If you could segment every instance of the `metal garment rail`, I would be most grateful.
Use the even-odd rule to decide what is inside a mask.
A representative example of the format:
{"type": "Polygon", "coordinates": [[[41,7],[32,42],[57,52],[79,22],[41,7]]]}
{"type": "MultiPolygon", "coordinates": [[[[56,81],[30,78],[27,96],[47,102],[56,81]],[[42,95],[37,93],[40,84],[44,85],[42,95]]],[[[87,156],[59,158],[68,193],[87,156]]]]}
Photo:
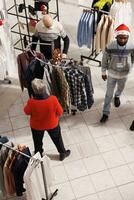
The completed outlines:
{"type": "Polygon", "coordinates": [[[30,159],[31,158],[41,163],[41,167],[43,178],[44,187],[45,191],[46,199],[43,200],[52,200],[55,195],[57,195],[58,189],[55,190],[53,194],[51,194],[50,198],[48,192],[47,182],[45,174],[45,169],[44,168],[43,161],[27,155],[28,154],[25,154],[22,152],[14,149],[8,145],[4,144],[0,142],[0,146],[1,145],[9,149],[22,155],[30,159]]]}
{"type": "Polygon", "coordinates": [[[92,45],[91,54],[88,56],[81,55],[81,60],[83,61],[84,58],[90,60],[94,61],[99,63],[99,66],[101,66],[101,61],[96,59],[96,58],[98,54],[96,54],[96,51],[94,42],[95,28],[95,15],[97,11],[99,13],[100,12],[104,14],[107,14],[108,16],[109,12],[101,10],[97,10],[97,9],[85,6],[79,6],[83,8],[83,11],[89,12],[88,11],[93,13],[93,27],[92,36],[93,34],[92,45]]]}
{"type": "MultiPolygon", "coordinates": [[[[17,0],[13,0],[13,4],[12,6],[8,8],[7,13],[9,15],[16,17],[17,21],[17,23],[16,23],[11,27],[11,31],[13,34],[17,34],[17,40],[14,45],[14,48],[21,51],[24,51],[25,47],[23,43],[24,43],[24,36],[26,36],[28,37],[28,41],[31,42],[32,34],[29,29],[28,23],[30,18],[29,17],[28,4],[27,0],[22,0],[22,4],[24,4],[24,15],[19,13],[18,9],[19,7],[18,1],[17,0]],[[24,33],[21,29],[19,22],[22,18],[25,22],[24,25],[26,25],[26,30],[24,33]]],[[[56,11],[54,12],[49,11],[48,6],[47,9],[47,13],[54,15],[53,18],[54,20],[56,17],[59,22],[59,0],[55,0],[55,5],[56,11]]],[[[36,10],[35,18],[34,16],[33,20],[38,21],[41,19],[39,17],[36,10]]],[[[6,5],[6,0],[3,0],[6,5]]],[[[36,0],[33,0],[33,4],[35,1],[36,0]]]]}

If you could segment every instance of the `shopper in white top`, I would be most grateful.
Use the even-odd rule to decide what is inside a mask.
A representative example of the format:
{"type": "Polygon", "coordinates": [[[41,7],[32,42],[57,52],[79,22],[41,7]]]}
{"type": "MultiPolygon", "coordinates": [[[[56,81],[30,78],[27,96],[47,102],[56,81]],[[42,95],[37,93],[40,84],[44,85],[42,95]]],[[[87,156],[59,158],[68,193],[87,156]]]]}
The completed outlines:
{"type": "MultiPolygon", "coordinates": [[[[64,42],[63,48],[63,52],[62,50],[63,55],[61,55],[65,58],[69,48],[69,38],[66,33],[61,23],[58,21],[54,19],[48,14],[45,14],[42,19],[37,23],[35,28],[35,32],[32,38],[32,42],[38,42],[39,39],[40,43],[44,43],[46,45],[40,45],[40,50],[45,56],[45,58],[50,59],[52,58],[52,51],[55,49],[61,49],[61,37],[63,40],[63,44],[64,42]]],[[[37,45],[36,44],[32,44],[32,49],[35,50],[37,45]]]]}

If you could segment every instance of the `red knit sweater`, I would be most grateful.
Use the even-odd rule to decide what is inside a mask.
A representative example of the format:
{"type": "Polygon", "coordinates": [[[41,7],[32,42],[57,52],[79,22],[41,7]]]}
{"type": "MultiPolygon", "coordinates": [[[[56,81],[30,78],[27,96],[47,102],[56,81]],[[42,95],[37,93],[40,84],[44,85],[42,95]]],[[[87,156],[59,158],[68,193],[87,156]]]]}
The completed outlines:
{"type": "Polygon", "coordinates": [[[63,111],[63,110],[56,96],[50,96],[46,99],[41,99],[41,100],[30,98],[32,99],[29,99],[25,107],[24,106],[24,111],[26,115],[30,115],[30,125],[33,129],[38,130],[46,130],[55,128],[58,124],[59,120],[59,117],[62,115],[63,111]]]}

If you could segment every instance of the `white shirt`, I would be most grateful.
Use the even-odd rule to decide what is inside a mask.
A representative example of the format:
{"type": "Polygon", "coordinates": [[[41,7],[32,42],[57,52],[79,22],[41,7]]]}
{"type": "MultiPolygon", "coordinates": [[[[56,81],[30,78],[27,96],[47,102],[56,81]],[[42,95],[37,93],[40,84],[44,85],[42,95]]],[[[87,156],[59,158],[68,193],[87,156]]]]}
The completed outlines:
{"type": "MultiPolygon", "coordinates": [[[[40,163],[36,161],[31,158],[30,160],[27,168],[24,175],[24,179],[26,191],[26,196],[28,200],[41,200],[42,198],[46,199],[44,185],[43,178],[42,174],[41,165],[40,163]]],[[[47,184],[49,187],[52,183],[53,175],[50,166],[50,162],[48,157],[46,156],[45,155],[42,159],[43,160],[43,164],[45,171],[46,178],[47,182],[47,184]]],[[[38,153],[37,153],[32,157],[41,160],[41,158],[40,154],[38,153]]]]}

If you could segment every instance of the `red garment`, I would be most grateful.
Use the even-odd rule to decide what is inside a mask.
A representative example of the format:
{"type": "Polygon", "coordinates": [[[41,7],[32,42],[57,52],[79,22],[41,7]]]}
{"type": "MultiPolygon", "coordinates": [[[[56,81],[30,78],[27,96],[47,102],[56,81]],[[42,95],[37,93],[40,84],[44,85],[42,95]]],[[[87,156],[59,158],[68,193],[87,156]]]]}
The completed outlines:
{"type": "Polygon", "coordinates": [[[63,110],[56,96],[50,96],[46,99],[34,99],[32,98],[28,100],[27,104],[24,108],[24,110],[25,114],[30,115],[30,125],[33,129],[38,130],[46,130],[55,128],[58,124],[59,120],[59,117],[62,115],[63,111],[63,110]]]}

